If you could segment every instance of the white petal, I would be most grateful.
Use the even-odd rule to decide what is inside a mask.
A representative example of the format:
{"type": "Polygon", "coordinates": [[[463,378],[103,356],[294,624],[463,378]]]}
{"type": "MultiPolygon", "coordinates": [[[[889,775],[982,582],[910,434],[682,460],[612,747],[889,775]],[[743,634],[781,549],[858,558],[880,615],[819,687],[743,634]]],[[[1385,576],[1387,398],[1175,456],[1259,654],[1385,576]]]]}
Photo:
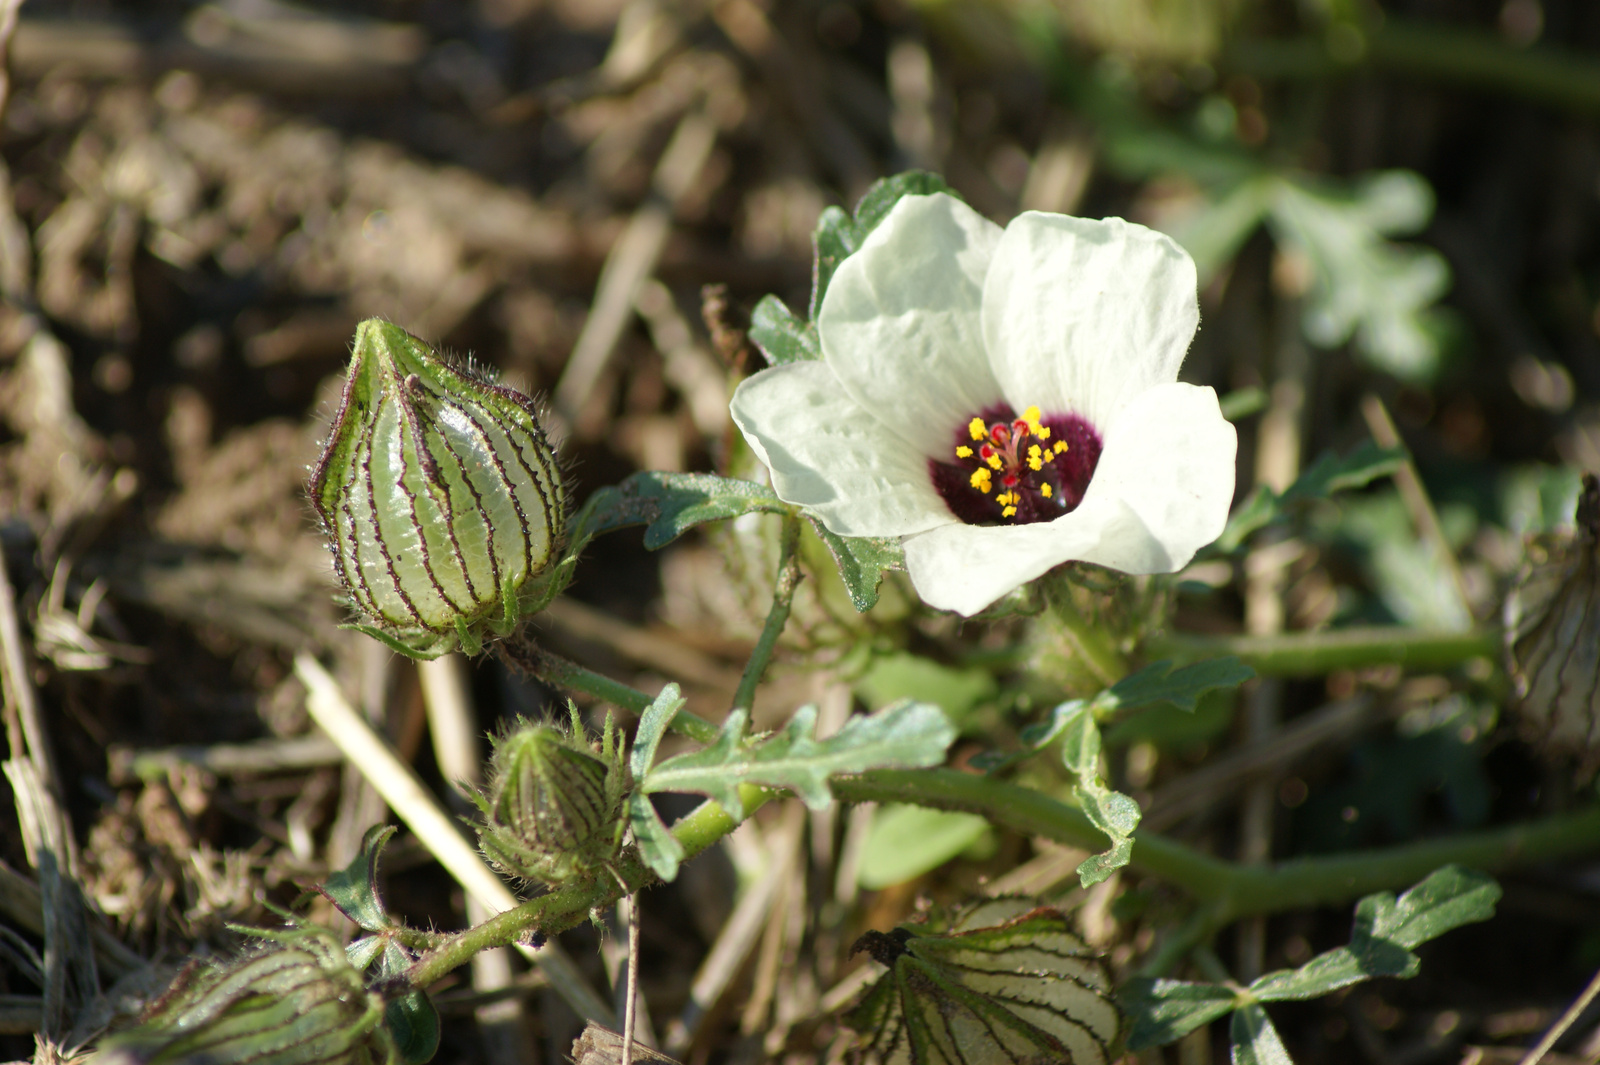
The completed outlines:
{"type": "Polygon", "coordinates": [[[1225,526],[1234,488],[1236,433],[1222,416],[1213,389],[1174,383],[1156,387],[1135,398],[1112,423],[1105,436],[1103,453],[1081,506],[1049,523],[988,527],[957,524],[935,529],[905,540],[906,567],[920,596],[931,605],[970,616],[1006,593],[1069,560],[1089,561],[1133,574],[1174,572],[1188,563],[1198,549],[1216,538],[1225,526]]]}
{"type": "MultiPolygon", "coordinates": [[[[1136,564],[1158,562],[1156,557],[1141,557],[1137,551],[1155,544],[1133,510],[1119,500],[1105,499],[1091,502],[1087,499],[1076,510],[1051,522],[1004,526],[977,526],[958,523],[906,538],[904,548],[908,573],[920,597],[933,607],[971,616],[1018,586],[1039,577],[1063,562],[1082,558],[1109,544],[1126,545],[1125,561],[1136,564]]],[[[1132,572],[1153,572],[1153,568],[1139,568],[1132,572]]]]}
{"type": "Polygon", "coordinates": [[[827,365],[813,361],[781,365],[756,374],[738,386],[730,403],[733,419],[758,457],[771,471],[774,490],[785,501],[810,508],[832,532],[847,536],[893,536],[920,532],[955,520],[931,484],[926,458],[908,448],[896,434],[868,415],[846,394],[827,365]]]}
{"type": "Polygon", "coordinates": [[[953,197],[939,194],[903,197],[857,251],[843,262],[830,282],[817,318],[824,358],[856,403],[899,433],[904,443],[926,455],[944,455],[952,446],[955,431],[974,414],[1001,396],[985,355],[981,321],[984,279],[1002,230],[953,197]]]}
{"type": "Polygon", "coordinates": [[[1084,500],[1118,499],[1133,510],[1160,550],[1139,549],[1143,557],[1162,560],[1157,564],[1125,564],[1120,557],[1123,545],[1108,545],[1078,557],[1132,573],[1173,572],[1185,566],[1199,549],[1216,539],[1224,528],[1234,493],[1237,440],[1235,428],[1222,417],[1214,390],[1174,382],[1159,386],[1136,397],[1110,424],[1103,439],[1104,448],[1084,500]]]}
{"type": "Polygon", "coordinates": [[[1166,235],[1120,219],[1093,220],[1030,211],[1017,217],[1005,230],[984,283],[983,326],[988,355],[1006,398],[1019,410],[1036,403],[1047,413],[1077,412],[1102,431],[1134,396],[1154,386],[1174,381],[1198,323],[1196,271],[1191,257],[1166,235]]]}

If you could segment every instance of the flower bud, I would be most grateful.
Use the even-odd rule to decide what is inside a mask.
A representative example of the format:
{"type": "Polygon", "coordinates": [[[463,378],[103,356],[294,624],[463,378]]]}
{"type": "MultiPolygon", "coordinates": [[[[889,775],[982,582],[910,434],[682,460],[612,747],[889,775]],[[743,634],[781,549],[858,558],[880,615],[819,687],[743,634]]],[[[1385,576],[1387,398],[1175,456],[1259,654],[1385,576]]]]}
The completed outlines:
{"type": "Polygon", "coordinates": [[[574,714],[573,731],[525,723],[494,742],[489,789],[476,799],[484,818],[479,838],[484,855],[509,875],[556,885],[600,869],[617,856],[624,827],[623,801],[630,786],[630,776],[622,758],[620,745],[608,720],[601,753],[597,756],[584,741],[581,725],[574,714]]]}
{"type": "Polygon", "coordinates": [[[326,445],[309,484],[310,496],[328,534],[338,576],[362,622],[355,626],[413,657],[432,658],[457,648],[476,655],[487,637],[506,635],[559,591],[557,560],[565,523],[565,492],[555,458],[529,398],[489,379],[474,368],[448,365],[432,348],[390,323],[371,318],[358,327],[345,390],[326,445]]]}
{"type": "Polygon", "coordinates": [[[1527,544],[1527,557],[1506,602],[1504,627],[1508,666],[1515,692],[1521,736],[1552,761],[1576,760],[1580,778],[1591,778],[1600,766],[1600,478],[1587,473],[1579,496],[1576,531],[1535,537],[1527,544]]]}
{"type": "Polygon", "coordinates": [[[370,1065],[395,1061],[395,1048],[382,1023],[385,1005],[379,996],[369,991],[336,939],[323,929],[306,926],[265,934],[272,942],[226,964],[194,965],[184,971],[136,1027],[104,1039],[91,1065],[221,1065],[246,1061],[254,1065],[370,1065]]]}

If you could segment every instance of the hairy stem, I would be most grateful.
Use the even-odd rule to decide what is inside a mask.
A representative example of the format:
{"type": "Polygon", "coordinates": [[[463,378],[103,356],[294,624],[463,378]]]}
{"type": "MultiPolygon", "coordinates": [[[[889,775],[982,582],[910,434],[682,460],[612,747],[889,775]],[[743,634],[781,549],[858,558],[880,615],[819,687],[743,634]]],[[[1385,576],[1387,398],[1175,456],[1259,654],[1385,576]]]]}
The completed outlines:
{"type": "MultiPolygon", "coordinates": [[[[654,700],[651,696],[545,650],[534,643],[524,629],[495,645],[503,661],[514,668],[556,687],[584,693],[636,714],[642,713],[654,700]]],[[[669,727],[698,743],[713,743],[720,732],[716,725],[685,709],[680,709],[669,727]]]]}
{"type": "Polygon", "coordinates": [[[798,548],[800,532],[799,518],[792,514],[785,514],[782,519],[780,538],[780,557],[771,607],[761,634],[744,671],[734,697],[733,708],[751,710],[756,690],[770,660],[778,639],[789,618],[793,597],[802,575],[799,565],[798,548]]]}
{"type": "MultiPolygon", "coordinates": [[[[1136,831],[1131,865],[1181,887],[1200,900],[1218,905],[1217,927],[1243,916],[1314,906],[1342,904],[1374,891],[1407,887],[1444,864],[1461,864],[1490,872],[1553,858],[1600,851],[1600,807],[1486,831],[1460,834],[1377,850],[1246,866],[1205,855],[1155,833],[1136,831]]],[[[937,770],[878,770],[833,782],[834,794],[845,801],[899,802],[979,814],[995,824],[1093,850],[1103,850],[1109,842],[1080,811],[1029,789],[967,773],[937,770]]]]}
{"type": "Polygon", "coordinates": [[[1494,659],[1499,653],[1499,634],[1483,629],[1464,632],[1429,631],[1395,626],[1367,626],[1319,632],[1294,632],[1268,636],[1200,636],[1189,634],[1171,634],[1152,638],[1144,645],[1147,658],[1173,658],[1180,664],[1233,654],[1266,676],[1313,676],[1337,670],[1395,663],[1417,671],[1454,667],[1476,658],[1494,659]]]}

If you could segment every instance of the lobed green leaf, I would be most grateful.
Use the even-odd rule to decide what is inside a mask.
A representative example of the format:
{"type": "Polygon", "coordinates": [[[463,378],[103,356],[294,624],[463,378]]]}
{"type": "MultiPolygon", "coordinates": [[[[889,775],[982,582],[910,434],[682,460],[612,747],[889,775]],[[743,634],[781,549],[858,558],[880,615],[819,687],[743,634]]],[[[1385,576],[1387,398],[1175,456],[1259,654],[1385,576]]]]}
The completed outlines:
{"type": "Polygon", "coordinates": [[[1249,536],[1259,529],[1282,519],[1291,503],[1326,498],[1336,493],[1362,487],[1379,478],[1392,475],[1407,458],[1404,448],[1383,448],[1368,439],[1342,458],[1331,452],[1325,453],[1280,495],[1265,486],[1258,486],[1231,516],[1223,533],[1214,544],[1214,550],[1229,554],[1238,549],[1249,536]]]}
{"type": "Polygon", "coordinates": [[[784,730],[752,745],[746,736],[747,712],[739,709],[730,715],[713,746],[665,760],[638,781],[641,794],[663,791],[701,793],[718,802],[733,818],[742,820],[745,812],[737,790],[742,783],[792,789],[812,810],[826,807],[833,799],[827,782],[831,776],[880,768],[915,768],[941,764],[956,733],[941,710],[929,704],[903,701],[870,716],[852,717],[836,735],[818,741],[814,735],[816,706],[800,707],[784,730]]]}
{"type": "Polygon", "coordinates": [[[1169,703],[1187,712],[1193,713],[1201,697],[1211,690],[1233,688],[1255,677],[1255,671],[1234,655],[1199,662],[1174,670],[1170,659],[1155,662],[1122,679],[1095,700],[1097,707],[1104,710],[1129,708],[1158,703],[1169,703]]]}
{"type": "Polygon", "coordinates": [[[811,524],[834,558],[853,605],[860,613],[869,610],[877,604],[882,576],[887,571],[904,569],[904,556],[899,541],[893,538],[843,537],[832,532],[812,516],[811,524]]]}
{"type": "Polygon", "coordinates": [[[1234,1012],[1230,1027],[1233,1065],[1294,1065],[1266,1011],[1257,1003],[1248,1003],[1234,1012]]]}
{"type": "Polygon", "coordinates": [[[348,866],[330,874],[318,888],[344,915],[364,930],[372,932],[390,931],[399,927],[388,914],[378,887],[378,866],[382,849],[397,830],[394,826],[381,825],[370,827],[364,835],[360,851],[348,866]]]}
{"type": "Polygon", "coordinates": [[[753,309],[748,336],[760,349],[770,365],[778,365],[821,358],[820,342],[815,324],[799,319],[779,297],[769,294],[761,299],[753,309]]]}
{"type": "Polygon", "coordinates": [[[1132,1020],[1127,1045],[1130,1052],[1171,1043],[1197,1028],[1233,1010],[1239,1001],[1236,992],[1220,984],[1161,979],[1140,978],[1129,982],[1120,1001],[1132,1020]]]}
{"type": "Polygon", "coordinates": [[[790,509],[770,488],[759,483],[707,474],[642,471],[628,477],[618,485],[603,488],[592,494],[574,520],[570,536],[576,551],[596,535],[635,525],[647,525],[643,542],[648,550],[660,549],[696,525],[753,512],[784,512],[790,509]]]}

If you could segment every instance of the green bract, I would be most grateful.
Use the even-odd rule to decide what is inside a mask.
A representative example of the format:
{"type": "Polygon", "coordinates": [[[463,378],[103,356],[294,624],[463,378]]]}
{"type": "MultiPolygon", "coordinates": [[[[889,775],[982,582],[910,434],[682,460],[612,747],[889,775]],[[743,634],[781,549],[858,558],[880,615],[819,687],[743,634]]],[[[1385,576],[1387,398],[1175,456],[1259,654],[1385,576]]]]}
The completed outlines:
{"type": "Polygon", "coordinates": [[[361,976],[348,962],[343,948],[330,933],[312,926],[257,933],[271,941],[261,949],[228,963],[187,968],[139,1026],[106,1039],[94,1059],[95,1065],[221,1065],[247,1061],[255,1065],[366,1065],[395,1062],[395,1049],[382,1023],[385,1008],[380,997],[366,990],[361,976]]]}
{"type": "Polygon", "coordinates": [[[631,786],[631,777],[623,761],[620,741],[608,720],[599,756],[584,741],[581,724],[575,716],[571,733],[549,725],[523,724],[495,742],[491,763],[491,780],[487,793],[475,798],[484,819],[479,838],[484,855],[509,875],[554,885],[593,873],[611,862],[618,854],[624,827],[623,802],[631,786]]]}
{"type": "Polygon", "coordinates": [[[554,454],[529,398],[469,367],[449,366],[434,349],[390,323],[372,318],[358,327],[347,383],[327,443],[309,484],[310,497],[329,535],[336,571],[363,621],[355,626],[413,657],[431,658],[455,649],[476,655],[487,637],[508,635],[522,618],[543,607],[559,589],[554,567],[565,523],[565,493],[554,454]]]}

